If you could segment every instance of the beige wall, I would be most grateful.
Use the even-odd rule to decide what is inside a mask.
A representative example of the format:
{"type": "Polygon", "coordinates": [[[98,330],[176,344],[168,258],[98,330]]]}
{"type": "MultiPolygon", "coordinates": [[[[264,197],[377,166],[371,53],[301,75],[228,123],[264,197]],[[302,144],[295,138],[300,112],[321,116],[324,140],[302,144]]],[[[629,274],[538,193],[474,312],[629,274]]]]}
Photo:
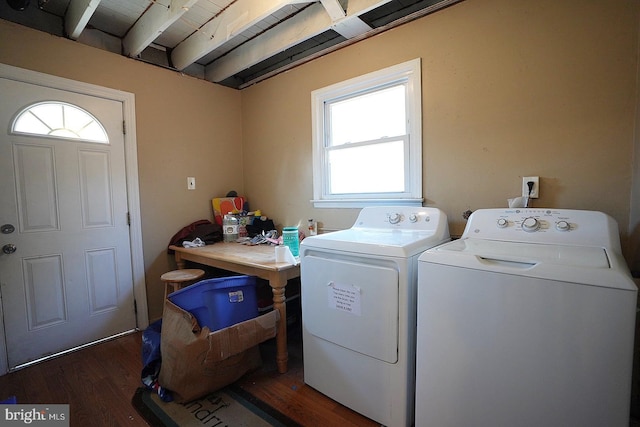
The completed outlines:
{"type": "Polygon", "coordinates": [[[469,0],[326,56],[243,90],[242,95],[246,193],[253,203],[282,223],[293,224],[314,217],[327,228],[351,227],[358,210],[312,208],[310,92],[315,89],[418,57],[422,59],[423,117],[423,190],[427,206],[439,207],[448,214],[452,234],[461,234],[466,223],[461,214],[468,209],[507,207],[507,198],[520,195],[522,176],[540,175],[541,196],[532,206],[601,210],[613,216],[619,223],[626,244],[628,233],[636,95],[639,2],[630,0],[612,2],[575,0],[557,1],[469,0]],[[251,169],[257,164],[269,164],[269,168],[251,169]]]}
{"type": "Polygon", "coordinates": [[[533,206],[602,210],[618,220],[626,246],[628,237],[635,113],[640,4],[634,0],[569,0],[561,1],[467,0],[449,8],[321,58],[239,92],[0,20],[0,59],[2,63],[129,92],[135,94],[142,225],[150,319],[161,315],[162,291],[159,275],[175,266],[165,250],[169,239],[179,228],[200,218],[211,219],[210,199],[234,189],[248,196],[252,209],[260,208],[280,225],[296,224],[315,217],[325,228],[351,227],[358,209],[314,209],[312,205],[310,91],[350,78],[418,57],[422,58],[424,186],[425,205],[441,208],[448,214],[452,233],[459,235],[464,227],[463,210],[506,206],[506,198],[519,195],[522,175],[540,175],[542,196],[533,206]],[[186,191],[186,176],[196,176],[198,190],[186,191]]]}
{"type": "Polygon", "coordinates": [[[0,62],[10,65],[133,93],[135,97],[138,158],[144,258],[150,319],[159,318],[162,312],[163,288],[158,276],[174,267],[173,258],[165,252],[170,239],[181,227],[200,219],[212,219],[211,198],[225,195],[231,188],[242,192],[241,119],[241,97],[239,92],[77,43],[0,20],[0,62]],[[196,176],[196,190],[188,191],[186,187],[186,176],[196,176]]]}

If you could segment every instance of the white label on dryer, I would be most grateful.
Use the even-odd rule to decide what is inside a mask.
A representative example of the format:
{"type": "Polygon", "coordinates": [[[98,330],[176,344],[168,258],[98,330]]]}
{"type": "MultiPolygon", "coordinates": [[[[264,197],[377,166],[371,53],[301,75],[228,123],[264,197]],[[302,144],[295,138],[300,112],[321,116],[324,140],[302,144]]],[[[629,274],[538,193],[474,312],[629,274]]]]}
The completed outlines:
{"type": "Polygon", "coordinates": [[[361,314],[361,292],[359,287],[353,285],[330,282],[327,287],[328,293],[328,301],[329,307],[341,311],[360,316],[361,314]]]}

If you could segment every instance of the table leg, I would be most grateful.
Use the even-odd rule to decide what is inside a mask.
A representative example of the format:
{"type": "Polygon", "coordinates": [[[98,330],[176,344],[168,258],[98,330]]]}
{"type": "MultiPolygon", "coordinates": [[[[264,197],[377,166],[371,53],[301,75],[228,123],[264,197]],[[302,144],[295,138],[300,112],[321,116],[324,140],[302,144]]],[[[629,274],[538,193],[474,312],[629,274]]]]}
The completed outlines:
{"type": "Polygon", "coordinates": [[[279,373],[286,373],[288,369],[287,329],[287,318],[285,296],[285,289],[287,282],[287,280],[280,277],[270,279],[269,283],[272,288],[273,298],[273,305],[274,309],[279,311],[280,315],[276,338],[276,347],[277,351],[276,356],[276,360],[279,373]]]}
{"type": "Polygon", "coordinates": [[[183,261],[180,253],[176,251],[175,254],[175,259],[177,266],[178,269],[184,269],[186,264],[184,260],[183,261]]]}

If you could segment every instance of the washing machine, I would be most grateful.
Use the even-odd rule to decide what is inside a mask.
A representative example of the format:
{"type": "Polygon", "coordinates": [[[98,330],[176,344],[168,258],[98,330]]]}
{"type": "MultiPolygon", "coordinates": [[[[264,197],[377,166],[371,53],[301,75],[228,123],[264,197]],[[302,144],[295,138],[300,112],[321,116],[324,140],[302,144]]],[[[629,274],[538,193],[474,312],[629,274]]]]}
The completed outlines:
{"type": "Polygon", "coordinates": [[[477,427],[552,426],[629,426],[630,397],[637,289],[621,254],[618,226],[612,218],[602,212],[552,209],[487,209],[474,212],[469,219],[461,238],[426,251],[419,257],[416,381],[416,427],[472,426],[477,427]]]}
{"type": "Polygon", "coordinates": [[[450,240],[446,215],[438,209],[422,207],[369,207],[362,209],[353,226],[348,229],[305,238],[300,248],[304,373],[305,383],[336,401],[386,426],[411,426],[414,414],[416,293],[418,257],[424,250],[450,240]]]}

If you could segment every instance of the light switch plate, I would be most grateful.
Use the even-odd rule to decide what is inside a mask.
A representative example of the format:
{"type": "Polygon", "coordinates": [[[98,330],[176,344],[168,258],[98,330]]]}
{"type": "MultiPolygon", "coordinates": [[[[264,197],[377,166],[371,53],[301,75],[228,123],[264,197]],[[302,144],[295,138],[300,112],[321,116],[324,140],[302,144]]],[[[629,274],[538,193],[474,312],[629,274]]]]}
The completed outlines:
{"type": "Polygon", "coordinates": [[[187,180],[187,189],[190,190],[195,190],[196,186],[195,181],[195,177],[188,177],[187,180]]]}

